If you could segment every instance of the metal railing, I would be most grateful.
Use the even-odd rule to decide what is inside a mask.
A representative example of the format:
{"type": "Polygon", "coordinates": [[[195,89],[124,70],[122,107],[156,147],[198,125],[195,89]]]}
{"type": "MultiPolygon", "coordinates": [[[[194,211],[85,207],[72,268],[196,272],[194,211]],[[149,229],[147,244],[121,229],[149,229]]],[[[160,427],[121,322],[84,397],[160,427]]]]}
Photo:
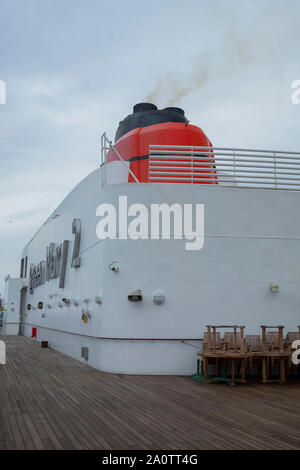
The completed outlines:
{"type": "MultiPolygon", "coordinates": [[[[175,182],[193,184],[217,184],[221,186],[250,188],[300,191],[300,152],[287,152],[271,150],[267,150],[213,147],[158,145],[149,145],[149,182],[175,182]]],[[[107,155],[109,151],[113,151],[136,183],[140,182],[116,148],[104,133],[101,137],[101,179],[102,187],[107,185],[107,155]]]]}
{"type": "Polygon", "coordinates": [[[300,190],[300,152],[285,152],[270,150],[261,150],[213,147],[197,147],[162,145],[149,145],[149,182],[177,182],[195,184],[217,184],[221,186],[298,191],[300,190]]]}
{"type": "Polygon", "coordinates": [[[126,169],[127,171],[133,178],[136,183],[139,183],[139,181],[135,175],[126,163],[118,151],[109,139],[107,138],[106,133],[103,133],[101,137],[101,160],[100,165],[102,169],[101,174],[101,183],[102,187],[106,186],[107,184],[107,154],[110,150],[113,151],[118,158],[122,163],[126,169]]]}

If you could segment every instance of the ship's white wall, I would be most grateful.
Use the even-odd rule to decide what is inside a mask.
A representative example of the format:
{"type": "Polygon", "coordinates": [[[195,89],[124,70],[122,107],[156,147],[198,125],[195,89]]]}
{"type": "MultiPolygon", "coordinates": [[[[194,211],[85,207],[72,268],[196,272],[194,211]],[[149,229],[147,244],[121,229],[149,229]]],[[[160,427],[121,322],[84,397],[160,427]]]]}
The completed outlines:
{"type": "Polygon", "coordinates": [[[19,331],[20,317],[20,291],[22,284],[21,279],[17,278],[9,278],[5,284],[5,308],[3,318],[3,335],[17,335],[19,331]]]}
{"type": "Polygon", "coordinates": [[[29,263],[37,263],[45,258],[46,246],[52,242],[61,243],[65,238],[71,241],[64,291],[58,289],[58,279],[36,289],[33,296],[28,295],[27,303],[36,306],[39,301],[46,302],[50,294],[58,295],[52,302],[52,309],[27,311],[25,334],[30,335],[32,325],[39,325],[38,334],[40,339],[48,339],[53,347],[81,360],[81,346],[89,346],[89,364],[108,372],[129,373],[169,373],[188,374],[195,371],[197,349],[192,339],[201,338],[207,324],[240,324],[246,326],[246,334],[259,333],[261,324],[284,324],[287,331],[296,331],[300,318],[300,220],[298,212],[300,193],[180,184],[122,184],[100,189],[100,175],[98,171],[82,182],[54,213],[59,216],[48,220],[24,251],[23,256],[29,255],[29,263]],[[117,203],[119,195],[128,195],[128,203],[200,203],[205,205],[205,242],[202,251],[184,251],[185,240],[111,240],[99,241],[96,236],[96,208],[100,202],[117,203]],[[81,268],[70,268],[73,243],[71,227],[74,216],[80,218],[82,223],[81,268]],[[79,296],[82,305],[59,308],[58,301],[61,296],[72,299],[79,296]],[[142,289],[143,302],[133,304],[127,300],[128,293],[136,289],[142,289]],[[154,305],[152,295],[158,289],[166,294],[166,302],[161,305],[154,305]],[[82,309],[91,311],[91,319],[86,325],[81,321],[82,309]],[[117,259],[120,269],[119,274],[109,270],[109,264],[117,259]],[[279,293],[271,293],[269,282],[279,283],[279,293]],[[103,298],[102,305],[98,305],[94,300],[100,292],[103,298]],[[89,299],[89,304],[84,304],[83,299],[89,299]]]}
{"type": "Polygon", "coordinates": [[[106,177],[106,181],[107,185],[117,184],[124,183],[128,182],[128,174],[130,166],[130,162],[122,162],[119,160],[115,161],[111,161],[107,166],[106,177]]]}

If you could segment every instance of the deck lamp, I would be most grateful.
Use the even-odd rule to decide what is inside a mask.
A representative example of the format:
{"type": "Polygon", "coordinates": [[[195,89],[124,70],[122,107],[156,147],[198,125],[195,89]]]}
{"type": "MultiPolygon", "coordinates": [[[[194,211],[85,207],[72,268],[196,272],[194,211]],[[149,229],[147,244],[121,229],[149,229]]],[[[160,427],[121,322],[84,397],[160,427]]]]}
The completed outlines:
{"type": "Polygon", "coordinates": [[[132,291],[128,296],[128,300],[131,302],[138,302],[142,301],[142,293],[140,289],[139,289],[132,291]]]}
{"type": "Polygon", "coordinates": [[[165,299],[165,294],[159,291],[155,292],[154,291],[153,298],[153,302],[158,305],[162,305],[160,304],[164,303],[165,299]]]}

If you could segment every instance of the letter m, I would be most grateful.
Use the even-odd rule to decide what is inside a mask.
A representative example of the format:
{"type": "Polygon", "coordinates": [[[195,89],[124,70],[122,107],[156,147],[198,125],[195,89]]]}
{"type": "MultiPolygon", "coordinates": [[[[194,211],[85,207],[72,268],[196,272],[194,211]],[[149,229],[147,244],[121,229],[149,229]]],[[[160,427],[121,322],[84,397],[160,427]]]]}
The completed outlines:
{"type": "Polygon", "coordinates": [[[182,210],[180,204],[176,203],[170,206],[166,203],[160,204],[151,204],[151,239],[159,239],[160,233],[160,215],[162,220],[161,231],[162,239],[171,239],[171,214],[173,214],[174,222],[173,228],[174,234],[174,239],[182,239],[182,210]]]}
{"type": "Polygon", "coordinates": [[[6,346],[4,342],[5,341],[0,341],[0,365],[5,365],[6,363],[6,346]]]}
{"type": "Polygon", "coordinates": [[[0,104],[6,104],[6,85],[4,81],[0,80],[0,104]]]}

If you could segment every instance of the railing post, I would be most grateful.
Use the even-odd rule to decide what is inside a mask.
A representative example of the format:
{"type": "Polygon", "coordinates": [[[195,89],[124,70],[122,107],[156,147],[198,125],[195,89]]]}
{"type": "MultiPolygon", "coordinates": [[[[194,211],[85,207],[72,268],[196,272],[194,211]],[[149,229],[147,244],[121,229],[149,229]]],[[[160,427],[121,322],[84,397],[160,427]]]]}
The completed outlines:
{"type": "Polygon", "coordinates": [[[191,184],[193,184],[194,168],[193,150],[193,146],[191,149],[191,169],[192,173],[191,178],[191,184]]]}
{"type": "Polygon", "coordinates": [[[277,190],[277,174],[276,159],[276,152],[274,152],[274,174],[275,186],[275,190],[277,190]]]}
{"type": "Polygon", "coordinates": [[[148,182],[150,182],[150,173],[151,169],[150,171],[151,161],[151,144],[149,144],[148,151],[149,158],[148,161],[148,182]]]}
{"type": "Polygon", "coordinates": [[[237,150],[233,149],[233,153],[234,167],[234,185],[236,185],[236,151],[237,150]]]}
{"type": "Polygon", "coordinates": [[[106,152],[107,146],[106,148],[107,141],[110,145],[110,143],[107,138],[106,133],[104,132],[101,137],[101,181],[102,189],[105,185],[106,187],[106,171],[107,167],[106,162],[106,152]]]}
{"type": "Polygon", "coordinates": [[[103,156],[104,150],[103,139],[104,141],[104,134],[102,134],[101,139],[101,165],[100,163],[101,169],[101,188],[103,188],[104,184],[104,174],[103,176],[104,169],[103,160],[104,160],[103,156]]]}

